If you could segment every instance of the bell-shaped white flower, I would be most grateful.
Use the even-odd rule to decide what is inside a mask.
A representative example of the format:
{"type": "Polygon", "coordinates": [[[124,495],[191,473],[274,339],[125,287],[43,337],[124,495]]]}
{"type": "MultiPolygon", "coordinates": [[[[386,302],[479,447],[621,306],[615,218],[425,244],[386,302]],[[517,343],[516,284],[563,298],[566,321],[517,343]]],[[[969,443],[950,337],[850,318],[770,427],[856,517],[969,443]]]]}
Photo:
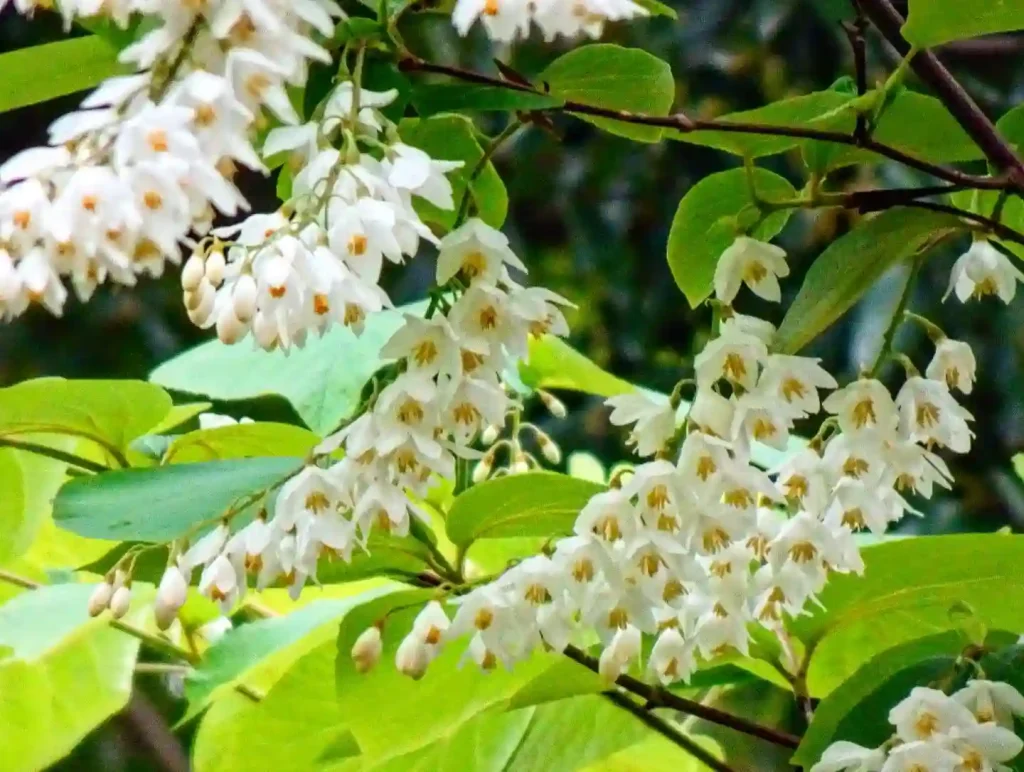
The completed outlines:
{"type": "Polygon", "coordinates": [[[810,772],[880,772],[886,759],[886,751],[881,748],[870,749],[847,741],[838,741],[827,747],[820,760],[811,767],[810,772]]]}
{"type": "Polygon", "coordinates": [[[187,597],[188,586],[185,577],[176,565],[171,565],[165,570],[158,587],[154,605],[154,614],[157,626],[163,630],[167,629],[185,602],[187,597]]]}
{"type": "Polygon", "coordinates": [[[923,741],[914,741],[900,745],[892,750],[882,767],[880,772],[919,772],[923,769],[927,772],[958,772],[961,768],[961,757],[938,743],[923,741]]]}
{"type": "Polygon", "coordinates": [[[935,353],[926,370],[926,376],[930,379],[944,381],[950,390],[956,389],[965,394],[970,394],[975,380],[976,366],[976,360],[972,349],[967,343],[947,338],[943,338],[936,346],[935,353]]]}
{"type": "Polygon", "coordinates": [[[970,709],[979,723],[995,722],[1000,726],[1013,729],[1013,716],[1024,716],[1024,696],[1011,684],[980,679],[972,679],[961,689],[953,695],[953,699],[970,709]]]}
{"type": "Polygon", "coordinates": [[[698,389],[688,415],[688,421],[702,432],[717,438],[726,439],[731,437],[733,418],[735,408],[734,403],[709,387],[698,389]]]}
{"type": "Polygon", "coordinates": [[[689,681],[690,676],[696,667],[693,645],[685,640],[677,627],[670,627],[660,633],[651,651],[649,663],[649,669],[664,686],[679,681],[689,681]]]}
{"type": "Polygon", "coordinates": [[[749,391],[755,387],[761,363],[767,358],[767,349],[763,341],[758,338],[740,331],[736,328],[731,328],[707,344],[701,353],[696,356],[694,365],[698,386],[702,389],[708,388],[722,378],[749,391]]]}
{"type": "Polygon", "coordinates": [[[614,425],[619,426],[633,425],[627,443],[635,448],[635,452],[641,457],[650,456],[662,449],[675,432],[675,413],[665,395],[639,391],[615,396],[607,399],[605,404],[613,408],[608,420],[614,425]]]}
{"type": "Polygon", "coordinates": [[[838,416],[839,426],[844,433],[853,434],[867,430],[878,430],[889,433],[896,431],[899,420],[895,404],[889,392],[880,381],[870,378],[862,378],[830,394],[823,402],[823,409],[838,416]]]}
{"type": "Polygon", "coordinates": [[[383,647],[380,627],[372,624],[358,636],[351,651],[351,655],[358,673],[365,673],[372,669],[378,662],[382,653],[383,647]]]}
{"type": "Polygon", "coordinates": [[[905,699],[890,710],[888,721],[894,725],[897,735],[905,742],[926,741],[938,734],[949,734],[954,727],[969,728],[978,725],[973,715],[965,706],[938,690],[926,687],[915,687],[905,699]]]}
{"type": "Polygon", "coordinates": [[[961,302],[965,302],[970,298],[979,298],[989,295],[997,295],[1004,303],[1008,303],[1015,297],[1017,281],[1024,281],[1024,274],[1012,263],[1010,259],[986,240],[977,240],[972,244],[971,248],[956,261],[952,270],[950,281],[945,297],[954,291],[961,302]]]}
{"type": "Polygon", "coordinates": [[[782,299],[778,278],[788,276],[789,272],[785,251],[779,247],[745,236],[739,236],[721,255],[715,269],[714,282],[716,297],[725,304],[731,304],[738,293],[741,284],[745,283],[755,294],[769,301],[778,302],[782,299]]]}
{"type": "Polygon", "coordinates": [[[527,269],[511,249],[506,236],[477,218],[471,218],[464,224],[444,237],[439,247],[436,279],[442,285],[461,272],[467,280],[493,284],[500,278],[507,264],[525,273],[527,269]]]}
{"type": "Polygon", "coordinates": [[[936,444],[942,447],[947,447],[957,453],[965,453],[969,450],[973,436],[967,422],[973,420],[973,416],[954,399],[943,382],[912,376],[904,384],[897,396],[896,403],[899,412],[901,429],[904,435],[917,442],[929,445],[936,444]]]}
{"type": "Polygon", "coordinates": [[[594,534],[599,538],[610,543],[633,538],[640,523],[639,517],[630,501],[630,496],[621,490],[614,488],[592,496],[577,517],[574,527],[576,533],[582,535],[594,534]]]}
{"type": "Polygon", "coordinates": [[[465,162],[434,160],[424,150],[400,143],[395,143],[389,147],[389,152],[393,154],[388,182],[396,188],[409,191],[442,209],[450,210],[454,208],[451,183],[445,175],[450,172],[463,166],[465,162]]]}
{"type": "Polygon", "coordinates": [[[819,389],[835,389],[838,385],[834,377],[821,367],[818,359],[798,356],[772,354],[766,359],[757,387],[759,393],[779,399],[798,414],[815,414],[820,408],[819,389]]]}

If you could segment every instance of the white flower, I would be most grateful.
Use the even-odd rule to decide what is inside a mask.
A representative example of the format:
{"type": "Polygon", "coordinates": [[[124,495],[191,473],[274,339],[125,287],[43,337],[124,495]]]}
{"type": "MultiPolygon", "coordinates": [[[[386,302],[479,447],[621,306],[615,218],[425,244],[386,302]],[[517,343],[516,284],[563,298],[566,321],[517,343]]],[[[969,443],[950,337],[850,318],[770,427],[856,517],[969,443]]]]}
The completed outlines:
{"type": "Polygon", "coordinates": [[[989,295],[996,295],[1005,303],[1009,303],[1015,295],[1017,281],[1024,281],[1024,274],[1014,266],[1010,259],[985,240],[978,240],[973,243],[970,249],[957,260],[952,270],[950,282],[945,297],[954,291],[962,303],[972,297],[979,298],[989,295]]]}
{"type": "Polygon", "coordinates": [[[670,627],[662,632],[658,637],[651,651],[649,663],[649,669],[664,686],[680,680],[689,681],[690,676],[696,667],[693,644],[687,642],[676,627],[670,627]]]}
{"type": "Polygon", "coordinates": [[[451,377],[456,375],[461,367],[459,350],[454,333],[446,317],[439,314],[428,320],[409,314],[404,314],[404,323],[381,348],[380,356],[385,359],[404,359],[409,368],[430,375],[441,373],[451,377]]]}
{"type": "Polygon", "coordinates": [[[889,433],[896,431],[899,419],[895,405],[889,392],[879,380],[868,378],[862,378],[830,394],[822,403],[825,410],[838,416],[839,426],[844,433],[853,434],[867,430],[877,429],[889,433]]]}
{"type": "Polygon", "coordinates": [[[807,448],[785,458],[778,466],[769,472],[776,476],[776,484],[788,501],[815,515],[821,515],[831,500],[832,486],[827,466],[814,448],[807,448]]]}
{"type": "Polygon", "coordinates": [[[778,302],[782,298],[778,278],[788,276],[789,269],[785,259],[787,253],[777,246],[744,236],[739,236],[721,255],[715,269],[714,282],[716,297],[724,303],[731,304],[738,293],[741,284],[745,283],[755,294],[769,301],[778,302]]]}
{"type": "Polygon", "coordinates": [[[725,379],[744,388],[748,391],[753,390],[757,380],[760,364],[767,358],[767,349],[763,341],[757,337],[741,332],[738,328],[732,327],[726,330],[717,338],[711,341],[695,359],[694,364],[698,386],[702,389],[708,388],[721,379],[725,379]]]}
{"type": "Polygon", "coordinates": [[[733,402],[710,388],[699,388],[689,411],[688,420],[702,432],[717,438],[730,438],[735,407],[733,402]]]}
{"type": "Polygon", "coordinates": [[[838,741],[829,746],[823,754],[821,760],[811,767],[810,772],[879,772],[882,768],[886,758],[885,750],[879,748],[871,749],[846,741],[838,741]]]}
{"type": "Polygon", "coordinates": [[[401,673],[415,680],[421,679],[426,672],[431,660],[430,649],[423,641],[421,636],[411,632],[401,642],[396,652],[395,663],[396,669],[401,673]]]}
{"type": "Polygon", "coordinates": [[[925,687],[915,687],[906,698],[893,708],[889,714],[889,722],[894,725],[897,735],[905,742],[926,741],[936,734],[948,734],[953,727],[967,728],[977,725],[974,716],[967,708],[939,690],[925,687]]]}
{"type": "Polygon", "coordinates": [[[188,587],[185,577],[176,565],[171,565],[165,571],[161,579],[154,604],[154,613],[157,626],[163,630],[167,629],[186,600],[188,587]]]}
{"type": "Polygon", "coordinates": [[[606,683],[613,684],[618,678],[640,654],[642,639],[641,631],[632,625],[627,624],[615,632],[610,642],[602,652],[599,659],[599,673],[606,683]]]}
{"type": "Polygon", "coordinates": [[[438,284],[444,284],[459,273],[468,280],[493,284],[504,274],[506,264],[524,272],[526,268],[511,249],[506,236],[477,218],[471,218],[462,226],[446,235],[440,242],[436,276],[438,284]]]}
{"type": "Polygon", "coordinates": [[[755,391],[741,396],[735,403],[735,413],[732,426],[731,435],[743,449],[753,440],[784,451],[788,446],[790,430],[793,424],[791,410],[784,404],[773,398],[764,396],[755,391]]]}
{"type": "Polygon", "coordinates": [[[380,628],[375,625],[371,625],[358,636],[350,652],[358,673],[366,673],[376,665],[380,658],[383,648],[380,628]]]}
{"type": "Polygon", "coordinates": [[[574,528],[576,533],[582,535],[593,534],[608,542],[614,542],[625,539],[633,539],[639,524],[639,519],[630,501],[630,496],[621,490],[613,489],[594,495],[583,508],[577,517],[574,528]]]}
{"type": "Polygon", "coordinates": [[[193,569],[200,565],[208,565],[218,556],[223,549],[230,535],[230,529],[226,524],[221,523],[200,539],[182,555],[178,557],[177,564],[187,578],[193,569]]]}
{"type": "Polygon", "coordinates": [[[525,36],[529,30],[530,20],[527,0],[458,0],[453,11],[452,21],[460,35],[465,36],[477,19],[481,19],[489,36],[496,41],[509,42],[520,36],[525,36]]]}
{"type": "Polygon", "coordinates": [[[824,521],[834,528],[844,527],[854,531],[867,528],[877,535],[884,534],[890,522],[898,521],[910,507],[900,495],[890,488],[883,488],[874,483],[865,483],[862,479],[844,478],[835,487],[834,498],[825,515],[824,521]]]}
{"type": "Polygon", "coordinates": [[[446,632],[450,625],[450,621],[439,601],[431,601],[421,610],[414,621],[411,634],[417,637],[419,641],[428,647],[427,651],[431,660],[435,657],[441,646],[446,632]]]}
{"type": "Polygon", "coordinates": [[[971,679],[966,686],[953,695],[953,699],[971,710],[978,721],[982,723],[995,721],[999,726],[1013,729],[1013,716],[1024,716],[1024,696],[1011,684],[978,679],[971,679]]]}
{"type": "Polygon", "coordinates": [[[608,398],[605,404],[613,408],[608,421],[617,426],[634,425],[630,433],[627,443],[635,447],[635,452],[642,457],[652,455],[662,449],[675,432],[675,412],[666,396],[649,392],[636,391],[608,398]]]}
{"type": "Polygon", "coordinates": [[[985,772],[1005,769],[1001,763],[1009,761],[1019,755],[1024,746],[1024,741],[1016,735],[1012,729],[1005,728],[990,722],[967,727],[955,726],[950,730],[948,738],[948,748],[962,758],[963,768],[969,770],[977,769],[985,772]]]}
{"type": "Polygon", "coordinates": [[[389,148],[394,155],[387,181],[396,188],[407,190],[442,209],[454,209],[451,183],[445,175],[449,172],[462,167],[465,163],[461,161],[441,161],[433,159],[422,150],[402,143],[396,143],[389,148]]]}
{"type": "Polygon", "coordinates": [[[288,531],[302,519],[327,514],[334,511],[342,498],[342,493],[326,470],[312,465],[307,465],[283,485],[277,497],[275,511],[275,521],[282,530],[288,531]]]}
{"type": "Polygon", "coordinates": [[[960,769],[961,757],[936,743],[920,741],[907,743],[892,749],[880,772],[958,772],[960,769]]]}
{"type": "Polygon", "coordinates": [[[902,433],[913,441],[929,445],[937,444],[959,453],[966,453],[970,448],[973,433],[966,422],[974,419],[968,411],[959,405],[950,393],[944,382],[914,376],[907,379],[896,398],[902,433]]]}
{"type": "Polygon", "coordinates": [[[957,389],[965,394],[970,394],[975,380],[976,364],[975,356],[969,344],[944,337],[937,345],[934,355],[926,370],[926,376],[930,379],[944,381],[950,390],[957,389]]]}
{"type": "Polygon", "coordinates": [[[199,582],[199,592],[219,604],[222,612],[227,613],[234,605],[244,587],[244,576],[240,581],[239,573],[229,559],[224,555],[219,555],[204,569],[199,582]]]}
{"type": "Polygon", "coordinates": [[[799,414],[816,414],[820,408],[818,389],[835,389],[838,385],[834,377],[821,367],[818,359],[777,354],[770,354],[766,360],[757,387],[759,393],[782,400],[794,411],[799,414]]]}

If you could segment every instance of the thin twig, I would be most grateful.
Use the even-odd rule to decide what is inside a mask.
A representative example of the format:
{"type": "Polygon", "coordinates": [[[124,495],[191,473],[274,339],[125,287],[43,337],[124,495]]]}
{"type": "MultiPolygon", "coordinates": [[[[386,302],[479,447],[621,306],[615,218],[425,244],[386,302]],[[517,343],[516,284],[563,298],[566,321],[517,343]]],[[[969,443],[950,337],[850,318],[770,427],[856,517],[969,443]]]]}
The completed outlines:
{"type": "Polygon", "coordinates": [[[107,466],[76,455],[40,444],[0,437],[0,447],[7,447],[43,456],[72,465],[84,470],[97,473],[110,471],[107,466]]]}
{"type": "MultiPolygon", "coordinates": [[[[548,108],[536,108],[536,112],[557,110],[615,120],[627,123],[673,129],[685,134],[697,131],[705,131],[787,137],[814,140],[862,148],[949,182],[977,189],[1004,189],[1011,185],[1007,178],[974,175],[920,159],[870,138],[866,141],[860,141],[851,134],[804,127],[751,123],[721,119],[693,119],[681,112],[666,116],[657,116],[593,106],[567,99],[557,106],[548,108]]],[[[533,87],[453,66],[433,63],[409,55],[399,60],[399,69],[405,72],[421,72],[445,75],[465,82],[481,84],[545,96],[545,92],[533,87]]]]}
{"type": "MultiPolygon", "coordinates": [[[[858,95],[863,97],[867,92],[867,63],[865,37],[865,33],[868,23],[858,0],[850,0],[856,14],[854,22],[844,22],[842,26],[848,38],[853,53],[856,85],[858,95]]],[[[858,111],[855,129],[853,135],[858,142],[864,143],[870,138],[870,129],[866,114],[862,111],[858,111]]]]}
{"type": "MultiPolygon", "coordinates": [[[[617,684],[655,707],[665,707],[759,738],[780,746],[795,749],[799,744],[799,738],[786,732],[761,725],[726,712],[677,695],[659,686],[653,686],[633,677],[623,674],[616,680],[617,684]]],[[[598,672],[598,661],[578,648],[570,645],[564,651],[565,655],[596,673],[598,672]]]]}
{"type": "Polygon", "coordinates": [[[630,713],[651,729],[657,732],[715,772],[737,772],[733,768],[716,758],[694,741],[678,730],[666,721],[648,711],[628,697],[616,691],[610,691],[602,694],[611,702],[630,713]]]}
{"type": "MultiPolygon", "coordinates": [[[[992,163],[999,169],[1006,171],[1014,188],[1024,191],[1024,162],[1007,142],[1000,135],[991,121],[968,93],[933,53],[924,50],[913,57],[909,65],[921,79],[934,90],[946,107],[992,163]]],[[[863,11],[883,36],[902,56],[906,56],[912,47],[900,33],[905,20],[888,0],[859,0],[863,11]]]]}

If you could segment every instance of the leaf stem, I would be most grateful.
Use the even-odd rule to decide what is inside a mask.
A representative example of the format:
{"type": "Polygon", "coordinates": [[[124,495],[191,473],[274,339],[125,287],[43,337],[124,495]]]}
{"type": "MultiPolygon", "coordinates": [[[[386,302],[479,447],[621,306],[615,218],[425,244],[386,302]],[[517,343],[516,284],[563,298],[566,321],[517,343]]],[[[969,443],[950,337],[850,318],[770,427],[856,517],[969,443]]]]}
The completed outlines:
{"type": "Polygon", "coordinates": [[[517,133],[523,125],[518,119],[514,119],[497,135],[491,140],[466,180],[466,187],[462,196],[453,228],[459,227],[466,219],[471,199],[472,184],[478,178],[499,148],[508,140],[517,133]]]}
{"type": "Polygon", "coordinates": [[[110,471],[108,467],[100,463],[89,460],[73,454],[43,445],[30,442],[15,440],[0,436],[0,447],[6,447],[23,451],[46,457],[72,465],[84,470],[96,473],[110,471]]]}
{"type": "MultiPolygon", "coordinates": [[[[787,748],[797,748],[800,742],[799,738],[786,732],[761,725],[699,702],[681,697],[660,686],[653,686],[624,673],[615,682],[629,692],[643,699],[651,706],[670,708],[766,741],[787,748]]],[[[570,645],[563,651],[566,656],[594,672],[599,673],[598,661],[575,646],[570,645]]]]}
{"type": "Polygon", "coordinates": [[[603,696],[620,708],[630,713],[647,726],[660,734],[715,772],[736,772],[733,768],[716,758],[710,753],[666,721],[655,715],[628,697],[616,691],[603,692],[603,696]]]}

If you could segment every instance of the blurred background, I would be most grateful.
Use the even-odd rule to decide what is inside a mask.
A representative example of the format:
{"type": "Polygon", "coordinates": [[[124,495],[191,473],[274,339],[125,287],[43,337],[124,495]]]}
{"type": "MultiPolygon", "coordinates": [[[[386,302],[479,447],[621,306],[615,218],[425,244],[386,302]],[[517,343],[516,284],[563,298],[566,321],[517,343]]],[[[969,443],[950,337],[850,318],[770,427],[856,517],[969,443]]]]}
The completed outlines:
{"type": "MultiPolygon", "coordinates": [[[[580,306],[570,317],[573,345],[613,373],[641,385],[667,392],[684,375],[708,334],[709,310],[691,310],[671,278],[664,255],[669,226],[680,198],[702,176],[737,165],[737,157],[681,143],[639,144],[605,134],[582,122],[559,117],[550,132],[531,126],[500,151],[495,161],[510,193],[511,208],[506,230],[531,272],[531,282],[551,287],[580,306]]],[[[678,105],[693,115],[711,117],[823,88],[852,71],[852,56],[838,21],[852,16],[848,0],[695,0],[674,3],[680,21],[658,18],[610,28],[603,40],[647,49],[670,63],[677,77],[678,105]]],[[[971,341],[979,358],[979,382],[967,405],[977,417],[975,453],[956,460],[957,490],[928,504],[932,517],[908,525],[931,530],[990,530],[1006,525],[1024,529],[1024,492],[1009,459],[1024,446],[1024,406],[1021,395],[1022,305],[940,303],[959,244],[946,247],[927,263],[911,307],[937,321],[950,336],[971,341]]],[[[177,275],[172,272],[159,281],[146,280],[133,290],[105,287],[86,306],[70,300],[64,318],[56,319],[37,309],[0,329],[0,386],[37,376],[145,378],[154,366],[211,336],[189,324],[181,304],[177,275]]],[[[459,40],[445,14],[408,14],[402,30],[411,49],[426,58],[492,71],[494,56],[529,76],[538,72],[562,50],[536,40],[497,52],[479,31],[459,40]]],[[[955,44],[942,50],[943,58],[990,115],[997,116],[1019,101],[1024,89],[1024,38],[1006,36],[955,44]]],[[[890,276],[812,348],[841,379],[853,377],[878,344],[899,278],[890,276]]],[[[623,458],[621,433],[608,427],[600,400],[567,395],[572,412],[565,422],[537,416],[567,451],[587,447],[609,465],[623,458]]],[[[852,224],[849,213],[833,210],[795,215],[779,240],[790,253],[793,272],[783,290],[791,299],[815,255],[852,224]]],[[[47,123],[79,103],[77,95],[0,115],[0,159],[45,140],[47,123]]],[[[26,21],[9,8],[0,15],[0,52],[61,38],[59,17],[45,11],[26,21]]],[[[422,298],[432,278],[432,256],[424,255],[408,270],[392,271],[384,281],[396,303],[422,298]]],[[[890,164],[846,170],[848,187],[921,184],[911,173],[890,164]]],[[[242,185],[255,210],[275,208],[274,180],[252,175],[242,185]]],[[[869,32],[869,83],[885,78],[895,54],[869,32]]],[[[802,183],[800,155],[796,151],[760,161],[773,170],[802,183]]],[[[923,367],[931,353],[928,342],[908,327],[898,341],[923,367]]],[[[504,118],[482,117],[481,128],[497,134],[504,118]]],[[[779,321],[779,307],[749,306],[744,307],[779,321]]],[[[351,11],[369,13],[354,2],[351,11]]]]}
{"type": "MultiPolygon", "coordinates": [[[[637,384],[667,392],[689,369],[710,330],[707,308],[691,309],[673,281],[664,256],[669,227],[680,198],[705,175],[736,166],[737,157],[681,143],[639,144],[604,134],[582,122],[556,117],[553,132],[531,127],[500,151],[495,160],[512,202],[506,230],[531,273],[530,282],[552,288],[579,305],[571,315],[572,344],[606,369],[637,384]]],[[[848,0],[692,0],[670,3],[680,12],[679,22],[658,18],[609,28],[604,41],[642,47],[670,62],[677,79],[677,105],[695,116],[712,117],[828,87],[840,76],[852,74],[852,56],[838,21],[851,16],[848,0]]],[[[957,477],[956,489],[923,504],[929,517],[906,524],[915,531],[1024,529],[1024,490],[1011,460],[1024,446],[1021,355],[1024,350],[1024,305],[942,303],[952,262],[966,244],[944,246],[925,266],[910,308],[936,321],[950,336],[971,342],[979,359],[979,382],[966,404],[977,418],[975,450],[966,458],[949,459],[957,477]]],[[[104,286],[87,306],[70,299],[64,318],[56,319],[37,309],[0,329],[0,386],[39,376],[145,378],[156,365],[211,336],[190,324],[182,306],[177,275],[173,271],[159,281],[145,280],[132,290],[104,286]]],[[[159,715],[172,716],[181,708],[163,688],[148,691],[61,765],[60,769],[185,769],[182,747],[159,715]]],[[[1024,97],[1024,37],[1006,36],[946,46],[940,55],[991,116],[998,116],[1024,97]]],[[[407,44],[422,57],[492,71],[495,56],[528,76],[537,73],[563,49],[535,41],[497,52],[479,31],[460,41],[444,14],[415,14],[402,24],[407,44]]],[[[888,276],[811,349],[842,380],[851,380],[879,343],[901,277],[888,276]]],[[[538,410],[533,417],[568,451],[586,448],[608,466],[624,459],[623,434],[606,423],[607,411],[597,399],[565,394],[570,416],[559,422],[538,410]]],[[[790,252],[793,274],[784,285],[784,308],[817,254],[854,223],[849,214],[834,210],[794,215],[779,241],[790,252]]],[[[47,123],[78,104],[81,94],[0,115],[0,161],[26,147],[45,142],[47,123]]],[[[8,10],[0,13],[0,53],[63,37],[57,15],[41,11],[29,21],[8,10]]],[[[384,281],[396,304],[422,298],[433,277],[433,256],[422,255],[409,270],[392,271],[384,281]]],[[[902,168],[888,165],[849,169],[843,182],[850,187],[924,184],[902,168]]],[[[894,63],[894,53],[869,32],[869,83],[884,79],[894,63]]],[[[274,180],[250,175],[242,187],[257,211],[275,208],[274,180]]],[[[897,342],[923,368],[931,354],[930,342],[906,327],[897,342]]],[[[761,160],[761,164],[802,184],[800,155],[796,152],[761,160]]],[[[780,308],[748,305],[740,307],[780,322],[780,308]]],[[[486,115],[480,126],[493,135],[503,128],[501,120],[486,115]]]]}

